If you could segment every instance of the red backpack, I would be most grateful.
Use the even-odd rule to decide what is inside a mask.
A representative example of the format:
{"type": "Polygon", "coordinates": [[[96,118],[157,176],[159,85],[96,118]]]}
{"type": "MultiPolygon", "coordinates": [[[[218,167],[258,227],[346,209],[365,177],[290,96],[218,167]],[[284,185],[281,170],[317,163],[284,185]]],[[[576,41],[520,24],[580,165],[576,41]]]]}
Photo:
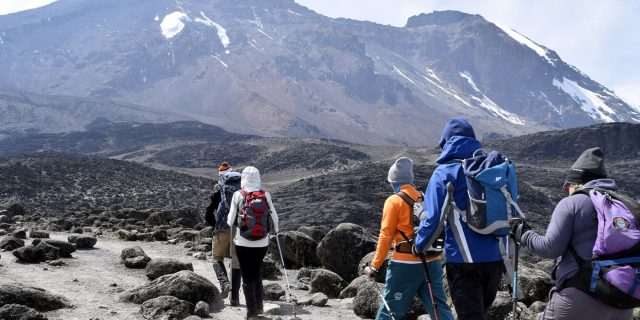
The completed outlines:
{"type": "Polygon", "coordinates": [[[248,192],[245,190],[240,190],[240,192],[244,198],[243,205],[237,219],[237,224],[238,224],[241,236],[246,239],[255,241],[265,238],[269,232],[269,225],[270,211],[265,192],[261,190],[260,191],[248,192]]]}

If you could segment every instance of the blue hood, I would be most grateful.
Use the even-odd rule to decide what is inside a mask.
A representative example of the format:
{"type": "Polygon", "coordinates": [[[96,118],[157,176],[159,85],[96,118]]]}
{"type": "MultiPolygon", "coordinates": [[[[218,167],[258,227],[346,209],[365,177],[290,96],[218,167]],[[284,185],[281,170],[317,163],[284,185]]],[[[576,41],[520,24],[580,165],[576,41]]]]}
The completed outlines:
{"type": "Polygon", "coordinates": [[[474,138],[463,136],[453,136],[445,143],[443,147],[443,151],[435,163],[442,164],[452,160],[458,159],[462,159],[471,158],[474,152],[482,147],[482,145],[479,141],[474,138]]]}
{"type": "Polygon", "coordinates": [[[466,119],[461,117],[456,117],[451,119],[446,123],[441,135],[438,145],[440,148],[444,148],[445,143],[447,143],[452,137],[457,136],[461,136],[473,138],[476,138],[474,131],[472,127],[466,119]]]}
{"type": "Polygon", "coordinates": [[[583,188],[598,188],[615,191],[619,189],[615,181],[611,179],[596,179],[598,180],[594,180],[587,182],[589,183],[584,184],[583,188]]]}

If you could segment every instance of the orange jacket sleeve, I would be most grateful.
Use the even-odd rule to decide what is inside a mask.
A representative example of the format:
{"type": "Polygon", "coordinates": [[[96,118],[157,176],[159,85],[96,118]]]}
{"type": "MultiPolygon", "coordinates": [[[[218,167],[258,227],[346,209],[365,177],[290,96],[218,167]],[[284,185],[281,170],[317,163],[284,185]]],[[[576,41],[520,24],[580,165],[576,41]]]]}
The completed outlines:
{"type": "Polygon", "coordinates": [[[371,264],[375,269],[379,269],[388,255],[396,234],[398,215],[397,205],[393,203],[389,197],[385,202],[383,210],[381,225],[380,231],[377,244],[376,252],[371,264]]]}

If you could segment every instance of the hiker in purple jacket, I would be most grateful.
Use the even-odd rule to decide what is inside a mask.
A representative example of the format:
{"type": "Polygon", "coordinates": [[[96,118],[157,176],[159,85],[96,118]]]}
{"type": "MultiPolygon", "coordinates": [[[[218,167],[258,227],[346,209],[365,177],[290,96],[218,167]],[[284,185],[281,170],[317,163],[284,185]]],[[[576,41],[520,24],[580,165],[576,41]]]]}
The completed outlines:
{"type": "Polygon", "coordinates": [[[618,319],[623,320],[632,319],[633,309],[619,309],[605,304],[575,287],[572,281],[578,270],[578,265],[571,252],[571,247],[575,248],[575,253],[585,261],[590,261],[597,234],[598,222],[594,215],[596,211],[594,206],[588,195],[575,192],[582,188],[600,188],[610,190],[618,190],[615,181],[608,179],[604,164],[604,154],[600,148],[586,149],[569,170],[563,190],[570,195],[559,202],[553,212],[550,223],[544,236],[538,234],[532,230],[524,223],[512,227],[512,236],[516,241],[529,248],[531,252],[544,258],[554,259],[560,258],[551,277],[555,282],[555,287],[550,294],[550,298],[541,319],[548,320],[590,319],[609,320],[618,319]]]}

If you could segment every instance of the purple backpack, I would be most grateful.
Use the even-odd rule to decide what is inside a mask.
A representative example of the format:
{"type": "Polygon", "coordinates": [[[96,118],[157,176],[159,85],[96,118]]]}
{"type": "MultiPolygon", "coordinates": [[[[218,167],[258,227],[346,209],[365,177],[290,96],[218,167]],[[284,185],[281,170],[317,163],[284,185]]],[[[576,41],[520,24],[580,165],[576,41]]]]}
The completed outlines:
{"type": "Polygon", "coordinates": [[[593,260],[585,261],[579,257],[571,245],[569,249],[580,266],[578,277],[586,282],[587,286],[575,286],[605,303],[621,309],[628,309],[640,306],[640,229],[638,224],[640,220],[640,203],[631,198],[611,190],[597,189],[587,189],[580,192],[588,194],[596,210],[598,225],[597,237],[593,250],[593,260]]]}

